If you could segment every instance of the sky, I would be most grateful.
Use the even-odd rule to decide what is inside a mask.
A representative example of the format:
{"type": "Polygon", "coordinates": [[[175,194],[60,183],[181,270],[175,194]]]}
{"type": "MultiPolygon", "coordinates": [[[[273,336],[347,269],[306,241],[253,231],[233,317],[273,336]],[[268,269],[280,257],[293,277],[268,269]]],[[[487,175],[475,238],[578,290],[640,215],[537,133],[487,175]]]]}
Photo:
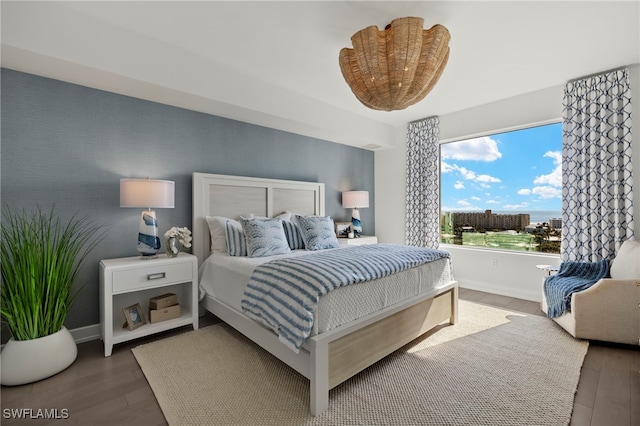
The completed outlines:
{"type": "Polygon", "coordinates": [[[562,131],[561,122],[547,125],[444,144],[441,147],[441,211],[483,211],[489,209],[497,211],[511,211],[518,213],[540,210],[561,210],[562,181],[561,176],[561,143],[562,131]]]}

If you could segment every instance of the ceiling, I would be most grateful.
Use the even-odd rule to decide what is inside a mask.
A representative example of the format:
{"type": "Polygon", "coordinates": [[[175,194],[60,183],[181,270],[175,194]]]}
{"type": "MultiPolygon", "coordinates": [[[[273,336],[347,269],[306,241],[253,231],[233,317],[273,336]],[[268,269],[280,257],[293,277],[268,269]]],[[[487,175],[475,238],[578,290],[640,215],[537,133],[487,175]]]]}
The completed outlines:
{"type": "Polygon", "coordinates": [[[202,1],[20,2],[2,1],[2,66],[57,79],[341,143],[371,149],[394,146],[397,133],[407,122],[429,116],[445,114],[559,85],[571,79],[621,66],[640,63],[640,1],[575,1],[419,1],[255,1],[202,1]],[[344,81],[338,65],[338,53],[342,47],[351,47],[350,35],[369,25],[383,27],[395,17],[423,16],[426,28],[438,23],[447,27],[452,35],[450,59],[437,85],[424,100],[399,112],[372,111],[360,104],[344,81]]]}

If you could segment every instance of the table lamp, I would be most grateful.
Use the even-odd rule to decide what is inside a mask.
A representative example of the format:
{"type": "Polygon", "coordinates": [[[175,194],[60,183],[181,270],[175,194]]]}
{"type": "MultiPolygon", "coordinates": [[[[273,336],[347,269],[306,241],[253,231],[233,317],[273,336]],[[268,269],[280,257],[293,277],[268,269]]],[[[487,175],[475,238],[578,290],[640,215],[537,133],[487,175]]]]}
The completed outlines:
{"type": "Polygon", "coordinates": [[[151,208],[174,208],[174,187],[175,183],[173,181],[161,180],[152,180],[148,178],[146,179],[120,179],[120,207],[135,207],[148,209],[142,211],[139,228],[137,248],[143,259],[147,259],[156,257],[161,245],[158,235],[158,226],[155,212],[151,208]]]}
{"type": "Polygon", "coordinates": [[[369,191],[348,191],[342,193],[342,204],[343,208],[352,208],[352,225],[355,238],[358,237],[362,234],[362,227],[358,208],[369,208],[369,191]]]}

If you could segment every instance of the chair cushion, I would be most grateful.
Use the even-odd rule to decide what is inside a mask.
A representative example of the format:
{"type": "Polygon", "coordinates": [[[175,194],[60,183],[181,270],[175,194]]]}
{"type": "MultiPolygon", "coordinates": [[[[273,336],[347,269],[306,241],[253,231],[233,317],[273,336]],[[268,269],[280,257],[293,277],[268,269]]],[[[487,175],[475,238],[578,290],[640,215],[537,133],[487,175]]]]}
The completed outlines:
{"type": "Polygon", "coordinates": [[[624,242],[612,263],[610,270],[610,276],[614,279],[640,279],[640,242],[633,239],[631,239],[624,242]]]}

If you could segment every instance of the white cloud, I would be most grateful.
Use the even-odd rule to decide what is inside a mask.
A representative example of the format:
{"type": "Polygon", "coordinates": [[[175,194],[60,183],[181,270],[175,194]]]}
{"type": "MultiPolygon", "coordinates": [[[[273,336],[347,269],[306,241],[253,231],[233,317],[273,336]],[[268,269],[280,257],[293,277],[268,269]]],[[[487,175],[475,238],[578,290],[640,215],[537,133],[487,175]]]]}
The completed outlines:
{"type": "Polygon", "coordinates": [[[555,198],[561,198],[562,194],[562,190],[560,189],[548,186],[533,187],[532,193],[537,195],[544,199],[555,198]]]}
{"type": "Polygon", "coordinates": [[[529,205],[527,202],[523,202],[525,203],[515,204],[503,205],[503,208],[507,210],[519,210],[524,209],[529,205]]]}
{"type": "MultiPolygon", "coordinates": [[[[442,162],[441,173],[445,173],[458,172],[464,179],[484,183],[498,183],[502,181],[498,178],[484,174],[478,174],[475,172],[464,167],[460,166],[456,164],[449,164],[445,162],[442,162]]],[[[456,185],[461,182],[459,180],[456,185]]]]}
{"type": "Polygon", "coordinates": [[[533,183],[537,185],[549,185],[557,187],[562,187],[562,155],[560,151],[549,151],[544,154],[544,157],[548,157],[553,159],[554,165],[557,165],[554,169],[550,174],[538,176],[535,178],[533,183]]]}
{"type": "Polygon", "coordinates": [[[497,183],[502,181],[498,178],[483,174],[484,175],[480,175],[476,176],[475,180],[479,182],[490,183],[497,183]]]}
{"type": "Polygon", "coordinates": [[[446,211],[481,211],[485,210],[477,206],[464,199],[456,201],[456,207],[448,206],[442,206],[441,209],[443,212],[446,211]]]}
{"type": "Polygon", "coordinates": [[[487,199],[486,204],[497,204],[500,202],[496,200],[488,200],[487,199]]]}
{"type": "Polygon", "coordinates": [[[481,199],[481,198],[476,196],[472,196],[471,199],[475,201],[480,201],[481,199]]]}
{"type": "Polygon", "coordinates": [[[441,154],[443,159],[468,160],[482,161],[489,162],[494,161],[502,157],[502,155],[498,148],[497,142],[489,137],[482,137],[444,144],[441,147],[441,154]]]}
{"type": "Polygon", "coordinates": [[[538,176],[534,179],[533,183],[537,185],[544,185],[546,184],[558,187],[562,187],[562,166],[558,165],[550,174],[538,176]]]}
{"type": "Polygon", "coordinates": [[[447,173],[455,171],[455,169],[445,161],[441,161],[441,173],[447,173]]]}
{"type": "Polygon", "coordinates": [[[458,189],[463,189],[465,188],[464,183],[460,181],[456,181],[455,185],[454,183],[454,188],[460,190],[458,189]]]}
{"type": "Polygon", "coordinates": [[[549,157],[553,159],[555,165],[561,165],[562,163],[562,155],[561,151],[548,151],[542,156],[545,157],[549,157]]]}
{"type": "Polygon", "coordinates": [[[519,195],[530,195],[532,190],[524,188],[517,191],[518,196],[519,195]]]}

